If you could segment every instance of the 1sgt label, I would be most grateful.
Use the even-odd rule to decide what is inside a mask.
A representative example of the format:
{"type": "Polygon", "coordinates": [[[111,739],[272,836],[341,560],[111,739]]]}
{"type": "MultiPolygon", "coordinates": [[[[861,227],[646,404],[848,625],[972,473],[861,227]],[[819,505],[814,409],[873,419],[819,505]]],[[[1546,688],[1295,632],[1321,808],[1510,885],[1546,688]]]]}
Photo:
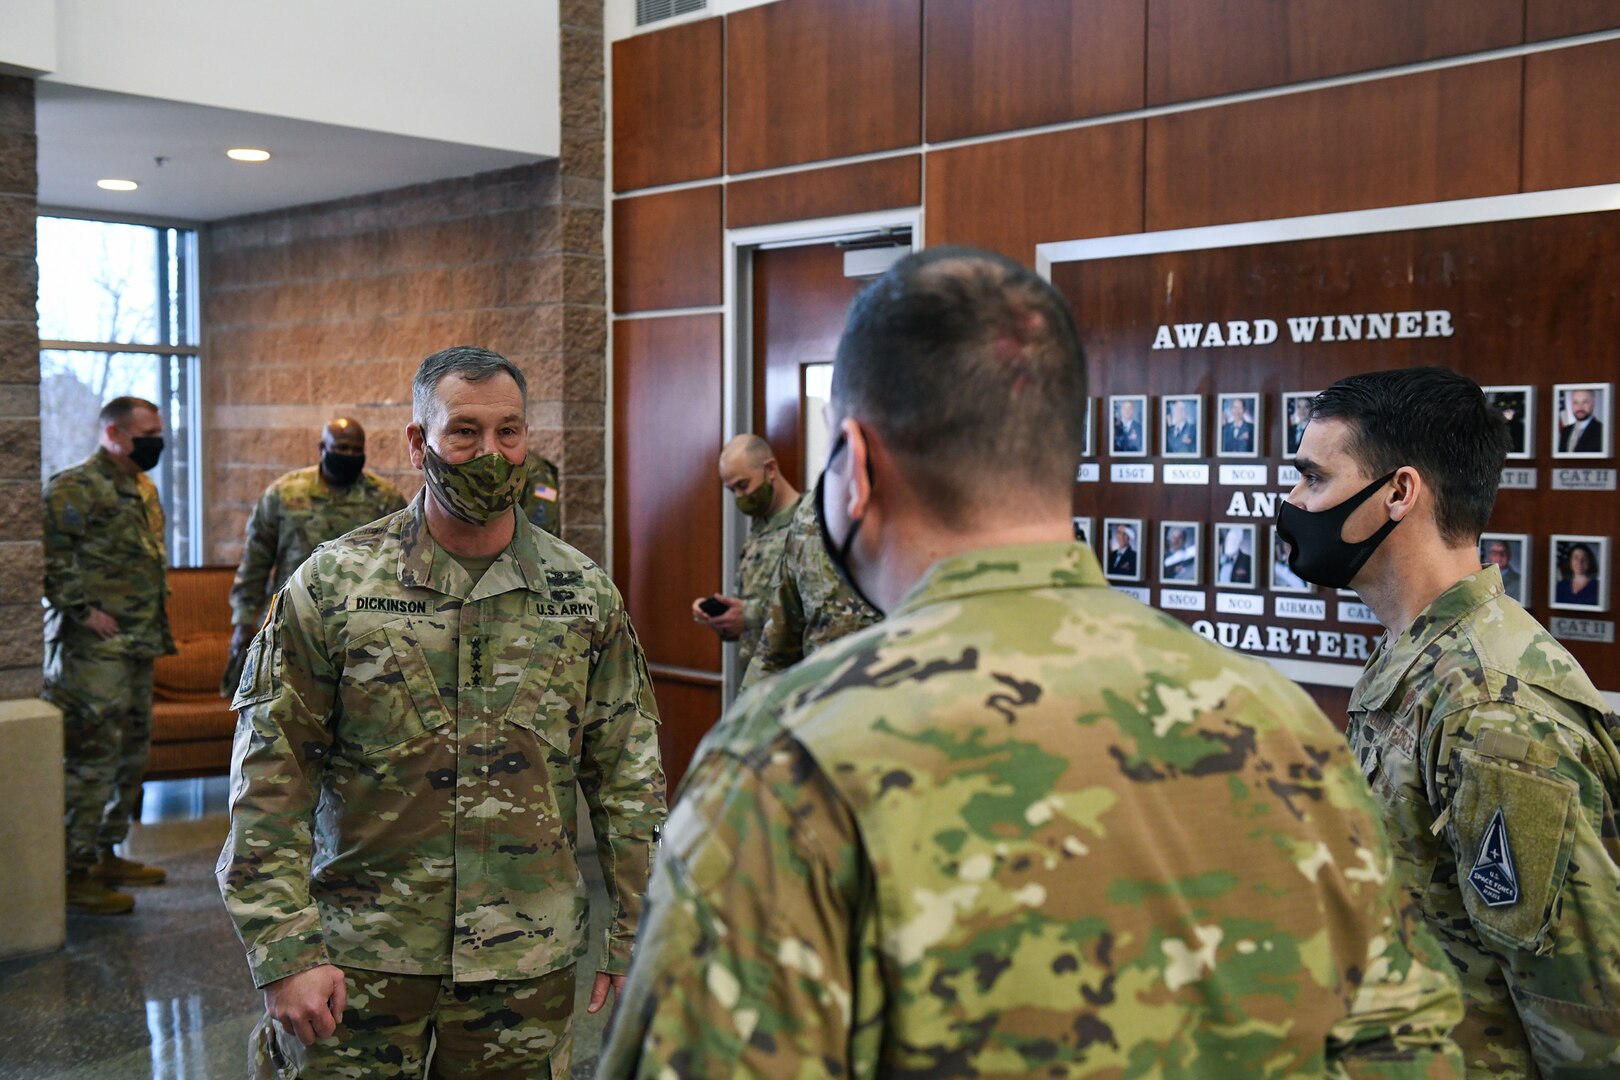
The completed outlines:
{"type": "Polygon", "coordinates": [[[1116,464],[1111,467],[1111,480],[1115,483],[1137,483],[1150,484],[1154,482],[1154,466],[1150,464],[1138,464],[1124,465],[1116,464]]]}

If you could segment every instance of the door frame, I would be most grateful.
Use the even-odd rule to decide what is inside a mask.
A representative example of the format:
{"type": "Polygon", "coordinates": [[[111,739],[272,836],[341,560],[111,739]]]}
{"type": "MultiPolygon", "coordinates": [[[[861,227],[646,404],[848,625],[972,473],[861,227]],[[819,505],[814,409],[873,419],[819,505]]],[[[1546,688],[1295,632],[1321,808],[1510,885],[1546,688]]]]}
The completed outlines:
{"type": "MultiPolygon", "coordinates": [[[[722,443],[752,428],[753,394],[754,308],[753,255],[763,247],[804,246],[828,243],[861,234],[890,229],[910,229],[913,251],[923,247],[923,209],[919,206],[726,230],[724,235],[723,294],[722,443]]],[[[720,577],[730,594],[736,595],[738,562],[746,535],[746,524],[740,512],[727,503],[723,512],[720,577]]],[[[722,649],[722,686],[724,707],[730,708],[741,673],[737,668],[736,649],[722,649]]]]}

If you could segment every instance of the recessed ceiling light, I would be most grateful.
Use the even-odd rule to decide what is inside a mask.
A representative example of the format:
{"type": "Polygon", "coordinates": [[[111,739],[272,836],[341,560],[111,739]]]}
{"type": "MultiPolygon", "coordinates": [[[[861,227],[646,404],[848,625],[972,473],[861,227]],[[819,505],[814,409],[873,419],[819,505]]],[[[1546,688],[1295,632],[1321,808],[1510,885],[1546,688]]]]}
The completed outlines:
{"type": "Polygon", "coordinates": [[[139,186],[137,182],[125,179],[101,179],[96,182],[98,187],[105,190],[126,192],[136,190],[139,186]]]}
{"type": "Polygon", "coordinates": [[[233,148],[226,151],[230,159],[243,162],[262,162],[268,160],[271,156],[269,152],[261,149],[251,148],[233,148]]]}

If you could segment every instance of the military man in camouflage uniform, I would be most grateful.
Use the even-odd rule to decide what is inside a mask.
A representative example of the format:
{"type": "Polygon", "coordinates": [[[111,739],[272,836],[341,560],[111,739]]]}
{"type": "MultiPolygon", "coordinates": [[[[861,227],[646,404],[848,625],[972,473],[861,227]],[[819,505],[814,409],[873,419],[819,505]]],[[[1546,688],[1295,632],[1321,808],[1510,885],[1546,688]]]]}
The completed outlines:
{"type": "Polygon", "coordinates": [[[741,434],[730,440],[722,450],[717,467],[722,484],[734,497],[738,509],[750,518],[750,531],[739,558],[738,596],[718,594],[694,601],[692,608],[693,619],[726,639],[738,641],[738,670],[746,672],[757,648],[771,598],[775,595],[777,577],[791,521],[802,500],[799,491],[784,477],[768,443],[756,434],[741,434]],[[723,603],[727,609],[719,615],[709,615],[701,607],[707,601],[723,603]]]}
{"type": "Polygon", "coordinates": [[[165,871],[116,856],[114,846],[125,840],[150,749],[154,657],[175,652],[165,605],[167,593],[164,517],[156,487],[144,473],[156,465],[163,447],[162,422],[156,405],[141,398],[119,397],[100,410],[98,448],[85,462],[54,475],[44,489],[45,596],[48,606],[44,698],[62,710],[64,720],[67,904],[72,909],[105,914],[129,912],[135,900],[112,885],[160,885],[165,871]]]}
{"type": "Polygon", "coordinates": [[[766,612],[754,661],[746,668],[742,683],[744,691],[766,678],[793,666],[823,646],[878,622],[882,616],[852,591],[835,570],[822,545],[812,498],[802,499],[788,528],[774,596],[766,612]]]}
{"type": "Polygon", "coordinates": [[[1418,368],[1353,376],[1315,397],[1296,461],[1302,477],[1278,517],[1279,534],[1292,542],[1295,571],[1311,582],[1355,589],[1387,628],[1351,697],[1349,741],[1379,801],[1403,885],[1427,918],[1461,978],[1467,1014],[1455,1034],[1471,1075],[1510,1077],[1620,1075],[1620,837],[1615,808],[1620,796],[1620,723],[1577,663],[1503,588],[1498,568],[1480,565],[1478,540],[1489,520],[1507,447],[1505,425],[1473,381],[1442,368],[1418,368]]]}
{"type": "Polygon", "coordinates": [[[594,562],[523,519],[514,508],[526,480],[525,386],[520,370],[488,350],[458,346],[424,360],[413,385],[414,422],[407,429],[412,462],[426,473],[426,487],[408,508],[320,547],[278,594],[249,654],[236,706],[241,713],[233,759],[231,830],[218,866],[218,880],[268,1008],[255,1050],[268,1065],[304,1061],[305,1077],[419,1076],[431,1036],[437,1076],[567,1077],[575,963],[586,951],[587,904],[576,856],[576,790],[584,794],[612,907],[592,1012],[623,979],[664,807],[654,698],[639,645],[615,586],[594,562]]]}
{"type": "Polygon", "coordinates": [[[221,696],[232,697],[240,680],[241,661],[247,643],[260,623],[265,606],[318,544],[331,540],[372,521],[405,508],[405,499],[392,483],[365,469],[366,435],[361,423],[349,417],[336,417],[325,426],[319,446],[320,464],[287,473],[275,481],[260,497],[246,524],[246,540],[231,593],[233,631],[228,667],[221,684],[221,696]]]}
{"type": "Polygon", "coordinates": [[[551,460],[531,450],[529,454],[529,478],[519,501],[520,511],[530,522],[558,538],[562,538],[562,523],[559,468],[551,460]]]}
{"type": "Polygon", "coordinates": [[[1444,957],[1399,890],[1370,795],[1339,735],[1302,692],[1262,663],[1234,655],[1107,586],[1094,554],[1071,539],[1070,502],[1086,399],[1084,364],[1069,309],[1046,281],[998,255],[940,247],[908,257],[857,297],[836,358],[831,405],[837,436],[818,490],[828,552],[888,619],[836,643],[745,696],[707,738],[666,831],[631,976],[600,1071],[604,1077],[703,1077],[1460,1076],[1460,1061],[1446,1034],[1462,1012],[1444,957]]]}

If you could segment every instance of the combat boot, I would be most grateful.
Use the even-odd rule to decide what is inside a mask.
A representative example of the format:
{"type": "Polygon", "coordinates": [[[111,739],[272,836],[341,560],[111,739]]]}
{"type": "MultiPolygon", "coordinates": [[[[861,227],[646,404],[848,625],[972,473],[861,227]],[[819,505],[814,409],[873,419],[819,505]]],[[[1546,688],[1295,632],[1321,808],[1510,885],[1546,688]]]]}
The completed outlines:
{"type": "Polygon", "coordinates": [[[93,914],[123,914],[131,911],[135,902],[132,896],[111,889],[103,882],[93,877],[87,872],[68,873],[66,887],[66,905],[68,909],[93,914]]]}
{"type": "Polygon", "coordinates": [[[111,851],[103,851],[98,862],[89,872],[91,877],[107,885],[149,886],[162,884],[166,879],[166,870],[119,857],[111,851]]]}

